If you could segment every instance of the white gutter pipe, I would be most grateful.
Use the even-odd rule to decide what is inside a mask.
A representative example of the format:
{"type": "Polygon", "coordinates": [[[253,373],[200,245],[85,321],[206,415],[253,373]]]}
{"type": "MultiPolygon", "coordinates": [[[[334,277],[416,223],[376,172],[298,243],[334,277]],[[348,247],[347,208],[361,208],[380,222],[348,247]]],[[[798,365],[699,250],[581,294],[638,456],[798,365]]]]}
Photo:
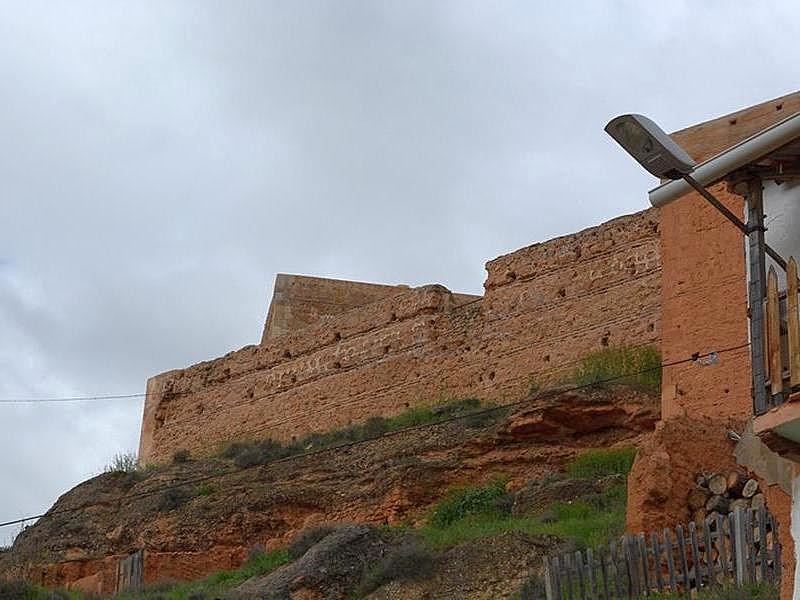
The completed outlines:
{"type": "MultiPolygon", "coordinates": [[[[759,159],[785,145],[800,136],[800,113],[797,113],[763,130],[697,166],[691,176],[704,187],[714,184],[733,171],[759,159]]],[[[685,180],[680,179],[667,182],[649,191],[649,199],[653,207],[662,207],[694,190],[685,180]]]]}

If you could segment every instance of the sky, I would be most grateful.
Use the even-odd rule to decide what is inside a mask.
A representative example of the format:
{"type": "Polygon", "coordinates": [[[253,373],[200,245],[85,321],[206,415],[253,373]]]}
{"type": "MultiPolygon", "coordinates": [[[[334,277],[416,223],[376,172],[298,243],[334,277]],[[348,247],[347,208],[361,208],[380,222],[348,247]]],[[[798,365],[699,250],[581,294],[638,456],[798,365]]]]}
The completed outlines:
{"type": "MultiPolygon", "coordinates": [[[[282,272],[411,285],[439,282],[455,291],[481,293],[487,260],[529,244],[579,230],[647,207],[646,191],[655,183],[602,132],[609,118],[628,111],[646,114],[671,131],[800,89],[800,7],[793,2],[487,1],[156,1],[40,2],[23,0],[0,3],[0,400],[141,393],[148,376],[218,356],[259,340],[275,273],[282,272]]],[[[78,403],[0,403],[0,522],[40,513],[75,484],[100,472],[116,453],[136,451],[143,401],[136,399],[78,403]]],[[[0,528],[0,546],[17,532],[0,528]]]]}

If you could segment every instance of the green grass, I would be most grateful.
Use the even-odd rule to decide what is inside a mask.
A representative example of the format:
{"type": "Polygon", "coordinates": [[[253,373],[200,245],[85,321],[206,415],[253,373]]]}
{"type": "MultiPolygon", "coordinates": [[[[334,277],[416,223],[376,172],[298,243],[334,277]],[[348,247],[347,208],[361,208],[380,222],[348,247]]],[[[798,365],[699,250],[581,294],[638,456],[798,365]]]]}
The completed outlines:
{"type": "Polygon", "coordinates": [[[636,454],[636,450],[633,446],[619,449],[605,449],[591,450],[582,454],[567,465],[566,471],[569,476],[580,479],[597,479],[613,474],[627,475],[631,470],[636,454]]]}
{"type": "MultiPolygon", "coordinates": [[[[733,586],[729,586],[713,589],[705,589],[698,591],[696,598],[700,600],[778,600],[780,596],[778,588],[772,585],[760,583],[753,585],[749,585],[739,588],[733,586]]],[[[647,596],[648,599],[657,600],[684,600],[688,597],[684,595],[666,593],[662,594],[654,594],[647,596]]]]}
{"type": "Polygon", "coordinates": [[[252,577],[267,574],[289,562],[288,552],[284,549],[266,553],[259,553],[249,559],[245,565],[238,570],[218,572],[199,582],[180,583],[159,585],[146,590],[124,593],[114,597],[118,600],[209,600],[228,590],[241,584],[252,577]]]}
{"type": "Polygon", "coordinates": [[[428,519],[429,526],[439,529],[445,528],[468,517],[481,516],[495,518],[508,516],[513,498],[506,490],[504,481],[500,480],[483,487],[466,487],[453,490],[441,501],[435,506],[428,519]]]}
{"type": "Polygon", "coordinates": [[[459,399],[444,402],[433,406],[412,408],[393,417],[373,417],[362,423],[318,433],[314,433],[290,444],[281,444],[270,439],[247,442],[233,442],[221,450],[220,456],[233,460],[237,466],[244,468],[299,454],[307,451],[330,447],[349,442],[356,442],[378,437],[387,433],[410,427],[432,423],[452,417],[463,416],[463,422],[468,427],[476,428],[483,427],[504,417],[506,412],[499,409],[490,413],[478,415],[470,415],[483,407],[479,399],[459,399]]]}
{"type": "Polygon", "coordinates": [[[136,454],[132,452],[120,453],[115,454],[110,463],[104,467],[104,473],[134,473],[138,467],[138,459],[136,454]]]}
{"type": "MultiPolygon", "coordinates": [[[[596,494],[568,502],[556,502],[539,514],[511,517],[511,497],[501,480],[485,486],[475,486],[453,490],[433,508],[420,534],[434,549],[444,549],[464,541],[478,539],[512,531],[520,531],[530,534],[548,534],[572,541],[582,548],[600,545],[624,533],[626,514],[627,490],[625,484],[615,485],[602,494],[596,494]]],[[[595,479],[614,474],[625,476],[629,473],[635,454],[635,448],[589,450],[566,465],[567,474],[574,478],[595,479]]]]}
{"type": "Polygon", "coordinates": [[[71,592],[63,590],[47,590],[21,581],[9,582],[0,581],[0,600],[83,600],[84,596],[77,592],[71,592]]]}
{"type": "Polygon", "coordinates": [[[543,519],[541,515],[514,517],[484,512],[471,514],[443,526],[439,526],[429,523],[422,528],[421,535],[434,549],[441,550],[465,541],[478,539],[512,531],[519,531],[533,535],[547,534],[575,542],[579,547],[594,547],[624,533],[626,492],[624,485],[618,485],[594,499],[554,503],[548,510],[548,518],[543,519]]]}
{"type": "Polygon", "coordinates": [[[582,359],[579,365],[569,378],[568,382],[583,385],[605,382],[611,380],[610,384],[617,385],[628,385],[654,392],[660,391],[662,371],[661,366],[661,355],[655,346],[644,346],[642,347],[628,347],[608,348],[589,354],[582,359]],[[627,375],[631,373],[639,373],[635,375],[627,375]]]}

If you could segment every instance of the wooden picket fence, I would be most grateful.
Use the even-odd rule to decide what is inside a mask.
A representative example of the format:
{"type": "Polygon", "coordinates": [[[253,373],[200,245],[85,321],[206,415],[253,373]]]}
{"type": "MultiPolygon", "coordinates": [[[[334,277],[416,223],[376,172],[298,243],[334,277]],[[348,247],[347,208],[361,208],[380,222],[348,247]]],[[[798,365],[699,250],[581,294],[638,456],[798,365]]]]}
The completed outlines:
{"type": "Polygon", "coordinates": [[[733,583],[740,585],[759,582],[779,584],[781,575],[781,548],[778,538],[778,525],[772,515],[763,507],[759,509],[738,509],[728,515],[712,514],[699,526],[694,523],[664,530],[662,536],[656,533],[626,536],[599,549],[567,553],[545,558],[545,584],[547,600],[606,600],[624,598],[637,598],[655,593],[669,592],[688,595],[694,590],[733,583]]]}
{"type": "Polygon", "coordinates": [[[800,312],[798,312],[798,273],[796,260],[792,257],[787,262],[787,288],[784,292],[779,289],[778,277],[774,267],[770,267],[767,279],[765,357],[769,402],[773,406],[782,403],[794,393],[800,392],[800,312]]]}
{"type": "Polygon", "coordinates": [[[121,592],[131,590],[137,590],[141,588],[144,582],[144,554],[143,550],[139,550],[118,561],[116,570],[117,580],[116,591],[121,592]]]}

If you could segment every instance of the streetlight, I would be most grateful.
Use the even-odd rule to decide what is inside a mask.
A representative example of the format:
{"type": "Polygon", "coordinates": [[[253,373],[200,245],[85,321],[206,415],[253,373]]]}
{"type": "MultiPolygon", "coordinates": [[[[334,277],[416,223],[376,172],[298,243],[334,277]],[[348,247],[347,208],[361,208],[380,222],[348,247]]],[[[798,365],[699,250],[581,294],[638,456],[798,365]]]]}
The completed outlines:
{"type": "MultiPolygon", "coordinates": [[[[654,122],[648,118],[638,114],[625,114],[612,119],[604,129],[615,141],[650,173],[660,179],[683,179],[707,201],[719,211],[747,237],[755,230],[746,224],[725,206],[701,184],[691,176],[697,163],[654,122]]],[[[786,271],[787,265],[785,259],[766,243],[763,250],[786,271]]]]}

